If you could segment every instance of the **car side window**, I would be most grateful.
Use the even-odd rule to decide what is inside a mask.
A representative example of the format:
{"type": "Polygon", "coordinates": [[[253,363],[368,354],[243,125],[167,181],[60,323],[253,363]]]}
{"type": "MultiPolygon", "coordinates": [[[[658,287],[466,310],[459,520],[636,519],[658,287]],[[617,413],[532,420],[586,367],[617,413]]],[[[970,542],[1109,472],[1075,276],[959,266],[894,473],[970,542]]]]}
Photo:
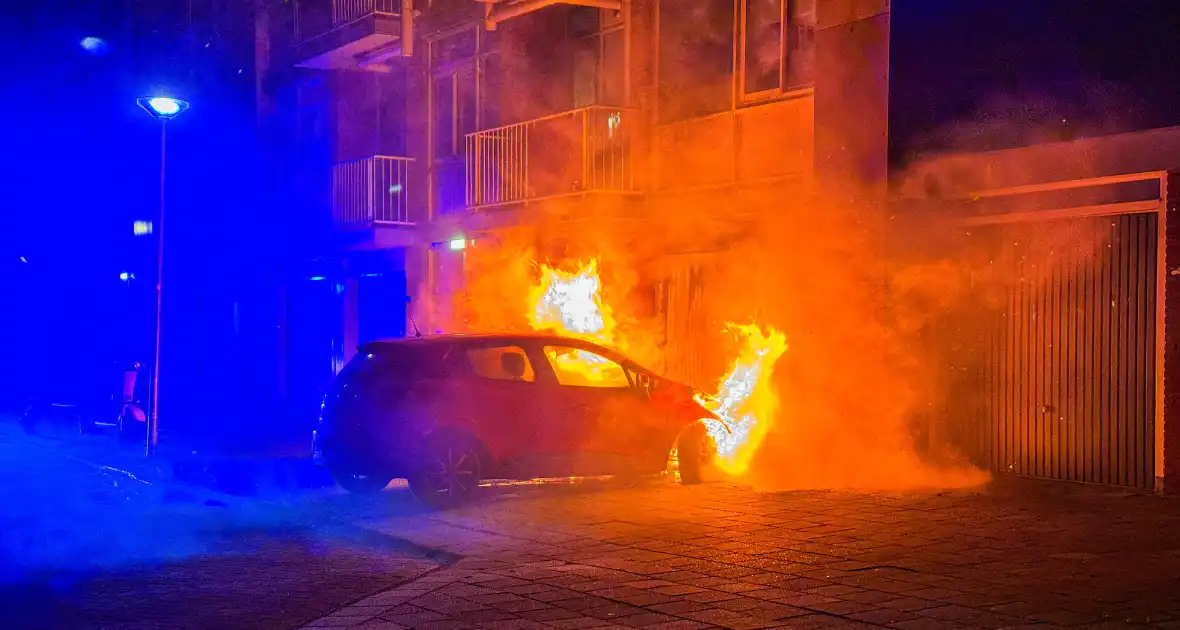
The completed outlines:
{"type": "Polygon", "coordinates": [[[633,385],[626,369],[618,363],[600,355],[583,349],[557,346],[546,346],[543,353],[548,358],[560,385],[603,388],[629,388],[633,385]]]}
{"type": "Polygon", "coordinates": [[[496,347],[471,347],[467,349],[467,358],[473,372],[480,377],[495,380],[501,380],[527,382],[531,383],[535,381],[535,373],[524,349],[516,346],[500,346],[496,347]]]}

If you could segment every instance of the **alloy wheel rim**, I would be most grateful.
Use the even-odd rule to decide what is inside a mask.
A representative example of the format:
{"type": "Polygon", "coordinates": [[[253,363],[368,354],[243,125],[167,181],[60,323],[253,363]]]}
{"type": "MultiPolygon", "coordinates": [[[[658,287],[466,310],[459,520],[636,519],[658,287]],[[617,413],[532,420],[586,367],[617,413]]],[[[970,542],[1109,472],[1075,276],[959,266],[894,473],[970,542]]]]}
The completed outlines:
{"type": "Polygon", "coordinates": [[[426,476],[435,495],[449,499],[464,496],[472,490],[477,480],[478,462],[474,453],[466,449],[456,449],[452,447],[447,447],[444,452],[440,453],[426,470],[426,476]]]}

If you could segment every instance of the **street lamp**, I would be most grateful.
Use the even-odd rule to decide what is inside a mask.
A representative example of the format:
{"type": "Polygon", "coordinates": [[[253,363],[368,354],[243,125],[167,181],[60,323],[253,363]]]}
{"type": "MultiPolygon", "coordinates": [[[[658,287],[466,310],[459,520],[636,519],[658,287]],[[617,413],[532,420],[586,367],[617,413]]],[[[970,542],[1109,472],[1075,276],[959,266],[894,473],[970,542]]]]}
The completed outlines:
{"type": "Polygon", "coordinates": [[[164,244],[163,237],[165,202],[166,126],[168,121],[178,116],[190,107],[187,101],[169,97],[157,96],[137,98],[137,104],[154,118],[160,121],[161,144],[160,169],[160,205],[155,232],[157,236],[157,271],[155,291],[156,295],[155,330],[154,354],[151,381],[150,408],[145,443],[145,455],[152,455],[158,442],[158,387],[161,339],[162,280],[164,244]]]}

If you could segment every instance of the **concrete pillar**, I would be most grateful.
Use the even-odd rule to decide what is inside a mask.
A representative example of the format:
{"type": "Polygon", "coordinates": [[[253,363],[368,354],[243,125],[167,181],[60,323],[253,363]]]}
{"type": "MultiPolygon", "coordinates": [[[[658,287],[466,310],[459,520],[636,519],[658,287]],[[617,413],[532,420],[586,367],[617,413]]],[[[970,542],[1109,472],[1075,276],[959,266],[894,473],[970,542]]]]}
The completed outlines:
{"type": "MultiPolygon", "coordinates": [[[[422,227],[433,218],[433,186],[432,149],[430,143],[430,123],[428,107],[429,83],[427,60],[429,49],[425,42],[419,41],[415,43],[416,54],[411,58],[402,60],[406,63],[404,76],[405,104],[406,155],[415,158],[409,163],[407,176],[410,219],[422,227]]],[[[419,233],[425,232],[420,226],[419,233]]]]}
{"type": "Polygon", "coordinates": [[[1180,494],[1180,274],[1180,248],[1180,173],[1170,173],[1167,179],[1166,205],[1160,226],[1163,231],[1163,281],[1162,296],[1164,305],[1163,330],[1156,332],[1162,335],[1163,347],[1163,384],[1157,386],[1157,392],[1162,393],[1155,420],[1157,488],[1168,494],[1180,494]]]}
{"type": "Polygon", "coordinates": [[[348,277],[343,280],[342,336],[343,352],[343,362],[349,361],[356,352],[359,340],[359,283],[357,277],[348,277]]]}
{"type": "Polygon", "coordinates": [[[830,190],[859,190],[870,196],[884,195],[888,173],[888,129],[890,0],[821,0],[817,5],[815,106],[815,143],[816,177],[821,186],[830,190]]]}

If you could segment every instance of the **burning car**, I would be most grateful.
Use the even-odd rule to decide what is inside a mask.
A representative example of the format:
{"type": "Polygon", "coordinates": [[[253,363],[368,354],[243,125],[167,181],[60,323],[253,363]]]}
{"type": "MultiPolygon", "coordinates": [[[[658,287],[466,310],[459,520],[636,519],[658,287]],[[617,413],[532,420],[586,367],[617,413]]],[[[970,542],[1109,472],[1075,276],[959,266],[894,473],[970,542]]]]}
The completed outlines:
{"type": "Polygon", "coordinates": [[[467,335],[452,334],[366,343],[336,378],[324,400],[313,439],[313,453],[316,463],[329,469],[342,487],[355,493],[381,492],[393,478],[406,478],[415,497],[433,507],[453,507],[469,498],[482,480],[625,474],[654,474],[666,470],[672,450],[676,451],[682,483],[699,483],[703,468],[715,452],[705,420],[714,431],[721,418],[707,409],[693,389],[657,375],[611,349],[583,339],[540,334],[467,335]]]}

